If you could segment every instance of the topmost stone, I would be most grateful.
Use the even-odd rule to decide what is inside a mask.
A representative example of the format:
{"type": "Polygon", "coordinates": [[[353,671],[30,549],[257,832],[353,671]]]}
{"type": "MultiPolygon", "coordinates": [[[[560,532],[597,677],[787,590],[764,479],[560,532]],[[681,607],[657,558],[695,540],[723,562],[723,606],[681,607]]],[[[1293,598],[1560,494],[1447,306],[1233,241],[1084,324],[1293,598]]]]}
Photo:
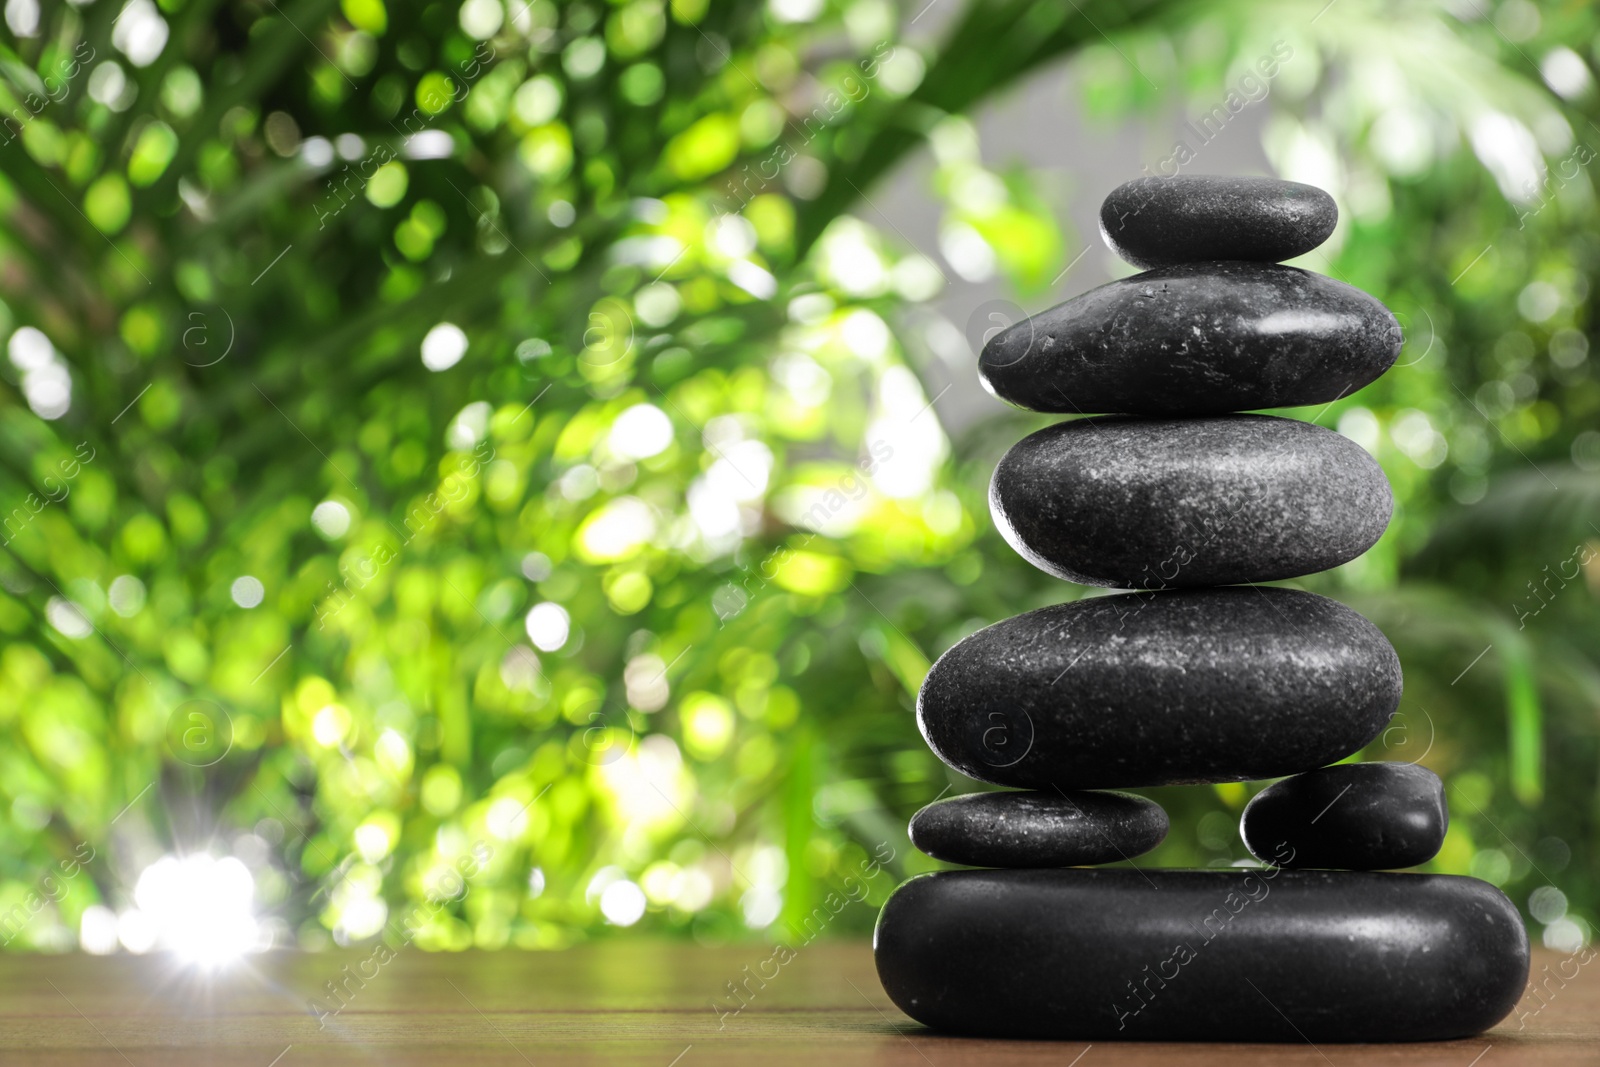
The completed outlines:
{"type": "Polygon", "coordinates": [[[1337,207],[1329,194],[1313,186],[1276,179],[1203,175],[1181,175],[1170,177],[1143,177],[1127,182],[1111,192],[1101,206],[1101,232],[1108,246],[1125,260],[1143,269],[1210,260],[1284,261],[1316,248],[1332,233],[1338,217],[1337,207]]]}

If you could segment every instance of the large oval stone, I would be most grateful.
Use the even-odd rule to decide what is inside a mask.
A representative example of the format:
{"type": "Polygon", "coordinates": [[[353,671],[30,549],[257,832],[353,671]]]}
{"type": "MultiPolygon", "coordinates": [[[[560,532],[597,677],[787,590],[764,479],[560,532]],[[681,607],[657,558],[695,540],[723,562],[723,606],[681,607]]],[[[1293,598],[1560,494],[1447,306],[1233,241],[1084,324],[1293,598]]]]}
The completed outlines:
{"type": "Polygon", "coordinates": [[[1170,177],[1142,177],[1123,184],[1109,193],[1100,210],[1100,230],[1107,245],[1123,259],[1143,269],[1204,260],[1243,260],[1277,262],[1303,254],[1321,245],[1333,231],[1339,214],[1332,196],[1313,186],[1273,178],[1184,175],[1170,177]]]}
{"type": "Polygon", "coordinates": [[[1529,964],[1528,936],[1512,902],[1486,882],[1460,876],[1266,869],[1197,871],[1106,869],[951,871],[918,876],[900,886],[885,904],[874,935],[875,958],[884,989],[901,1009],[922,1024],[955,1034],[1012,1038],[1243,1041],[1275,1041],[1289,1044],[1439,1040],[1475,1035],[1505,1017],[1523,991],[1529,964]]]}
{"type": "Polygon", "coordinates": [[[1392,494],[1382,469],[1363,448],[1337,433],[1303,422],[1266,416],[1238,415],[1193,419],[1093,418],[1054,425],[1024,438],[1001,459],[991,480],[990,503],[995,523],[1014,549],[1041,569],[1072,582],[1123,588],[1175,588],[1276,580],[1313,573],[1345,563],[1367,550],[1385,530],[1392,512],[1392,494]]]}
{"type": "Polygon", "coordinates": [[[1428,861],[1440,850],[1448,827],[1448,811],[1442,782],[1432,771],[1409,763],[1377,762],[1330,766],[1284,779],[1267,787],[1247,804],[1241,819],[1241,835],[1250,852],[1263,860],[1280,850],[1292,853],[1292,858],[1279,861],[1287,866],[1377,870],[1411,867],[1428,861]]]}
{"type": "Polygon", "coordinates": [[[1397,707],[1402,689],[1400,665],[1391,645],[1371,622],[1346,606],[1317,595],[1283,588],[1235,587],[1103,596],[1031,611],[977,631],[944,653],[928,672],[918,697],[918,727],[938,758],[966,775],[997,784],[1039,789],[1117,788],[1281,777],[1331,764],[1362,747],[1382,730],[1397,707]]]}
{"type": "Polygon", "coordinates": [[[919,810],[910,821],[909,834],[913,846],[936,859],[972,866],[1018,868],[1075,866],[1128,860],[1157,846],[1165,838],[1169,824],[1165,811],[1151,800],[1131,794],[1106,791],[1079,790],[1073,791],[1014,791],[970,794],[936,801],[919,810]]]}
{"type": "Polygon", "coordinates": [[[1088,414],[1194,415],[1329,402],[1357,391],[1390,368],[1401,348],[1401,330],[1394,316],[1373,297],[1333,279],[1287,266],[1242,262],[1207,262],[1158,269],[1101,286],[996,334],[984,347],[978,364],[985,387],[1004,400],[1037,411],[1088,414]]]}

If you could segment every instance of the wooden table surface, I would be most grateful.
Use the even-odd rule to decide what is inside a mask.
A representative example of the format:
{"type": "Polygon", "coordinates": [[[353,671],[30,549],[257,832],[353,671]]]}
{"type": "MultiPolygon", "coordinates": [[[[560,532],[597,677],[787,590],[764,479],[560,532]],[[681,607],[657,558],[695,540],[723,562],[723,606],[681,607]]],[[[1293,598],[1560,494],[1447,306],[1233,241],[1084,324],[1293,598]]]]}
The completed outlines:
{"type": "Polygon", "coordinates": [[[0,956],[0,1064],[141,1066],[218,1064],[275,1067],[337,1064],[462,1065],[641,1064],[650,1067],[704,1067],[711,1064],[875,1064],[944,1067],[967,1064],[1049,1063],[1063,1067],[1109,1067],[1116,1064],[1435,1065],[1446,1067],[1600,1064],[1600,961],[1536,952],[1534,978],[1548,977],[1541,1000],[1528,993],[1509,1020],[1485,1035],[1462,1041],[1407,1045],[1209,1045],[999,1042],[946,1037],[922,1029],[892,1006],[876,979],[869,946],[863,943],[812,944],[788,963],[736,1014],[719,1015],[714,1002],[728,1006],[727,984],[770,958],[759,945],[710,949],[675,943],[615,941],[554,953],[427,954],[408,948],[380,967],[366,953],[266,955],[209,979],[160,957],[0,956]],[[343,1010],[319,1019],[306,1005],[316,995],[327,1009],[326,982],[343,980],[349,990],[343,1010]],[[373,976],[361,986],[341,972],[347,964],[373,976]]]}

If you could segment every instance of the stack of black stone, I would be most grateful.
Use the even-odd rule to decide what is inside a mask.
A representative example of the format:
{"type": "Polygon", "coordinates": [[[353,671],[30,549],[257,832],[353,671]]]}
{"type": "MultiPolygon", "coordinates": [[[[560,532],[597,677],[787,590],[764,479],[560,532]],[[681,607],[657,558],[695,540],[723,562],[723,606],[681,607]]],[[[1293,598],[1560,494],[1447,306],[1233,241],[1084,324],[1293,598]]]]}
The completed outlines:
{"type": "Polygon", "coordinates": [[[1528,974],[1528,939],[1515,908],[1495,887],[1468,877],[1390,873],[1433,857],[1448,822],[1441,783],[1429,770],[1403,763],[1338,764],[1386,728],[1402,696],[1400,663],[1381,631],[1350,608],[1308,592],[1249,584],[1305,575],[1355,559],[1382,535],[1393,507],[1386,477],[1365,450],[1308,422],[1234,412],[1333,402],[1372,382],[1394,362],[1402,341],[1395,317],[1363,291],[1279,262],[1316,248],[1333,230],[1338,210],[1321,189],[1277,180],[1191,176],[1133,180],[1103,203],[1102,231],[1111,249],[1146,272],[1098,288],[995,335],[979,357],[984,384],[1003,399],[1040,412],[1117,414],[1059,423],[1023,439],[1000,461],[991,485],[991,511],[1009,542],[1040,569],[1077,583],[1133,590],[1031,611],[974,633],[938,659],[919,693],[918,724],[936,755],[967,776],[1025,791],[979,793],[936,802],[916,814],[909,829],[916,847],[943,861],[998,870],[942,871],[908,880],[884,905],[874,945],[883,986],[907,1015],[938,1029],[973,1035],[1091,1039],[1382,1041],[1454,1038],[1484,1030],[1510,1011],[1528,974]],[[1153,801],[1111,789],[1279,778],[1244,809],[1243,843],[1266,867],[1195,870],[1081,869],[1138,856],[1165,838],[1168,817],[1153,801]]]}

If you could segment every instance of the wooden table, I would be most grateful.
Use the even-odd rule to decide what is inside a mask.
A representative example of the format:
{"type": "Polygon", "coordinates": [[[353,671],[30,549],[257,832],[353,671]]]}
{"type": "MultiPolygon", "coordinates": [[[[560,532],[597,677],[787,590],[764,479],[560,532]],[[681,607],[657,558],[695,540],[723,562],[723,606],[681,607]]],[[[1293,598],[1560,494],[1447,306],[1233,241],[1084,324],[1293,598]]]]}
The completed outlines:
{"type": "MultiPolygon", "coordinates": [[[[867,944],[821,943],[803,949],[762,988],[752,979],[746,1008],[720,1017],[714,1003],[729,1007],[726,984],[756,972],[770,952],[758,946],[707,949],[685,944],[618,940],[557,953],[428,954],[408,948],[381,965],[366,952],[311,955],[285,953],[254,957],[247,966],[207,978],[157,957],[0,957],[0,1064],[156,1067],[214,1064],[277,1067],[336,1064],[463,1065],[637,1064],[658,1067],[884,1064],[917,1067],[1027,1063],[1105,1067],[1116,1064],[1435,1065],[1446,1067],[1600,1064],[1600,961],[1566,964],[1567,982],[1552,978],[1542,1001],[1529,994],[1506,1024],[1473,1040],[1418,1045],[1352,1046],[1011,1043],[945,1037],[923,1030],[892,1006],[877,981],[867,944]],[[328,981],[345,982],[343,1010],[318,1018],[306,1005],[316,995],[325,1010],[338,1005],[325,994],[328,981]]],[[[1558,975],[1565,956],[1540,951],[1533,970],[1558,975]]]]}

